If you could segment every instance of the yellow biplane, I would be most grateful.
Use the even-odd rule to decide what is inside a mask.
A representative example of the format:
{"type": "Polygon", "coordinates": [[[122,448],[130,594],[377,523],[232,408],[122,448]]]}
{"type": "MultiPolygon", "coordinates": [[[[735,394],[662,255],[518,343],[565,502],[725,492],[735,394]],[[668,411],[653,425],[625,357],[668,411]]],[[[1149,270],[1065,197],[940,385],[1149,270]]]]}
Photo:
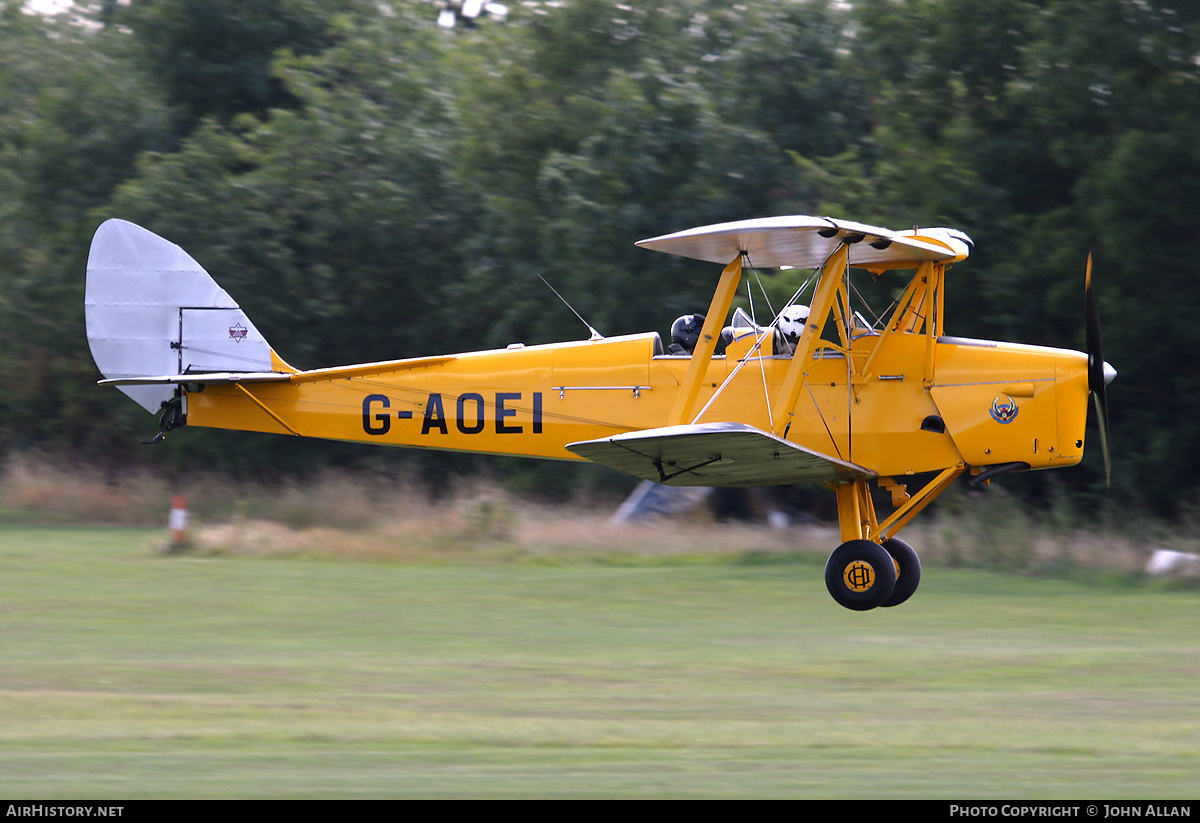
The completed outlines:
{"type": "Polygon", "coordinates": [[[160,418],[159,436],[182,424],[399,446],[592,461],[643,479],[674,486],[752,486],[819,482],[835,492],[842,543],[831,555],[824,576],[836,602],[855,611],[896,605],[910,598],[920,579],[920,559],[896,534],[968,469],[976,485],[1004,472],[1073,466],[1082,459],[1089,392],[1095,399],[1108,468],[1105,385],[1116,374],[1101,357],[1097,311],[1088,273],[1085,295],[1089,353],[948,336],[944,326],[944,279],[950,266],[969,257],[972,241],[960,231],[942,228],[897,231],[829,218],[790,216],[717,224],[643,240],[640,247],[724,265],[707,314],[681,317],[668,349],[657,332],[483,351],[299,371],[280,358],[233,299],[181,248],[129,222],[111,219],[98,228],[90,249],[85,299],[89,345],[104,379],[160,418]],[[812,268],[810,282],[764,324],[732,305],[747,266],[812,268]],[[908,285],[884,317],[871,324],[852,308],[851,268],[879,277],[894,271],[912,271],[908,285]],[[890,492],[891,513],[877,518],[870,483],[890,492]]]}

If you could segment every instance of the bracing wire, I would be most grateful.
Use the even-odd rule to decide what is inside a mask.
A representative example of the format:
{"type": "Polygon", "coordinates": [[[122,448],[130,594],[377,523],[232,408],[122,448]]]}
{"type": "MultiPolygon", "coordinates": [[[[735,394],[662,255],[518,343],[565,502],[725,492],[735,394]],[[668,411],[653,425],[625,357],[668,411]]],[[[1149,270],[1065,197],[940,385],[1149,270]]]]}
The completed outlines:
{"type": "MultiPolygon", "coordinates": [[[[739,362],[691,421],[693,425],[698,422],[732,381],[750,357],[760,351],[762,339],[758,339],[755,346],[745,359],[739,362]]],[[[826,260],[814,267],[812,272],[806,280],[799,286],[777,314],[773,318],[768,328],[772,332],[777,325],[783,310],[794,304],[801,295],[818,277],[824,267],[826,260]]],[[[821,414],[819,407],[817,407],[818,414],[821,414]]]]}
{"type": "Polygon", "coordinates": [[[879,327],[882,322],[883,318],[890,309],[897,303],[894,299],[891,304],[882,314],[876,314],[870,304],[857,288],[847,277],[847,281],[855,296],[857,296],[863,306],[874,318],[873,328],[879,327]]]}
{"type": "Polygon", "coordinates": [[[837,442],[833,435],[816,399],[815,395],[813,394],[811,386],[805,385],[814,406],[831,442],[835,452],[839,459],[843,459],[837,442]]]}
{"type": "MultiPolygon", "coordinates": [[[[773,318],[771,323],[766,330],[760,333],[755,314],[752,290],[749,282],[747,282],[747,291],[751,314],[751,320],[754,325],[756,335],[758,335],[754,349],[760,353],[757,358],[760,368],[760,372],[764,393],[764,401],[767,411],[770,430],[774,431],[773,413],[771,409],[771,400],[765,374],[765,367],[761,353],[761,347],[764,340],[772,334],[778,318],[773,318]]],[[[755,274],[757,280],[757,272],[751,267],[755,274]]]]}
{"type": "MultiPolygon", "coordinates": [[[[751,270],[753,273],[768,309],[774,318],[776,316],[767,293],[756,268],[751,265],[751,270]]],[[[749,262],[748,257],[747,260],[749,262]]]]}

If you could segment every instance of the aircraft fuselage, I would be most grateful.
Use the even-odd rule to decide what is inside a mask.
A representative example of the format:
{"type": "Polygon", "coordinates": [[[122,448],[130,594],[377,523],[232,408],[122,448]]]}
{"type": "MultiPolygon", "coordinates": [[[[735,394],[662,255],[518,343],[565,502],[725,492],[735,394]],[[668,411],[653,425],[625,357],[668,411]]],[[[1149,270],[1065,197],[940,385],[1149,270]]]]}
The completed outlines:
{"type": "MultiPolygon", "coordinates": [[[[889,476],[937,471],[962,461],[974,467],[1022,461],[1034,469],[1071,465],[1081,460],[1087,395],[1086,356],[1078,352],[944,337],[934,344],[933,385],[925,386],[923,335],[897,333],[887,337],[866,379],[854,375],[882,340],[869,334],[853,341],[850,368],[842,351],[818,347],[808,372],[807,386],[785,421],[774,420],[767,398],[777,397],[792,356],[772,353],[769,338],[755,351],[753,334],[731,344],[728,353],[709,361],[697,403],[698,421],[728,421],[776,432],[795,443],[889,476]]],[[[461,354],[425,365],[398,367],[395,372],[300,383],[264,383],[245,388],[212,384],[186,395],[187,424],[419,448],[444,449],[557,459],[579,459],[565,448],[566,444],[665,425],[691,358],[657,354],[658,335],[647,334],[461,354]]]]}

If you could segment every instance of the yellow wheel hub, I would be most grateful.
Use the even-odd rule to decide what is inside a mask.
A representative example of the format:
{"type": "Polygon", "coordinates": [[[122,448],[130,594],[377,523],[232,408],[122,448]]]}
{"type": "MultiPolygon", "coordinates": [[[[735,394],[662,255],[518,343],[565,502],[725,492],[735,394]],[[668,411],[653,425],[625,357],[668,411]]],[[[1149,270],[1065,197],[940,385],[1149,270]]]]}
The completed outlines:
{"type": "Polygon", "coordinates": [[[857,593],[865,592],[871,589],[875,582],[875,569],[867,562],[860,560],[855,560],[845,567],[843,573],[844,582],[848,589],[857,593]]]}

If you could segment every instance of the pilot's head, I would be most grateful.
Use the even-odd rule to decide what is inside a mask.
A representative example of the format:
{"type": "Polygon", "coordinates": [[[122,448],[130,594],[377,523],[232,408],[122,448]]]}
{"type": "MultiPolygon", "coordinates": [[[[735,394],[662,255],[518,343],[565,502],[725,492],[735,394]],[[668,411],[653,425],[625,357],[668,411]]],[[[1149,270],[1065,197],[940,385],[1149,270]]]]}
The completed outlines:
{"type": "Polygon", "coordinates": [[[675,320],[671,328],[671,340],[673,344],[677,344],[690,353],[694,351],[706,316],[699,314],[690,314],[681,316],[675,320]]]}
{"type": "Polygon", "coordinates": [[[795,345],[803,331],[810,312],[809,306],[801,304],[794,304],[785,308],[781,313],[778,328],[790,344],[795,345]]]}

